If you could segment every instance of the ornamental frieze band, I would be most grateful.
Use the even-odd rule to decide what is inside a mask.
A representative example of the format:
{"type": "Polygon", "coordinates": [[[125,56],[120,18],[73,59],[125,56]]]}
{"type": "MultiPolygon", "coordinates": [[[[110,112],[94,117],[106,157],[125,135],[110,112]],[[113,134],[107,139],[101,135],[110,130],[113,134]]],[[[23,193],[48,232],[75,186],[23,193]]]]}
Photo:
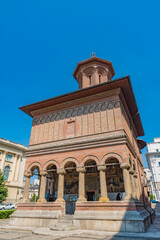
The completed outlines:
{"type": "Polygon", "coordinates": [[[45,123],[52,122],[65,119],[72,117],[73,117],[90,114],[94,112],[106,111],[107,109],[111,109],[120,107],[121,103],[120,100],[114,99],[110,101],[98,102],[100,103],[89,104],[74,108],[54,113],[46,114],[42,116],[38,117],[35,117],[33,121],[33,126],[45,123]]]}

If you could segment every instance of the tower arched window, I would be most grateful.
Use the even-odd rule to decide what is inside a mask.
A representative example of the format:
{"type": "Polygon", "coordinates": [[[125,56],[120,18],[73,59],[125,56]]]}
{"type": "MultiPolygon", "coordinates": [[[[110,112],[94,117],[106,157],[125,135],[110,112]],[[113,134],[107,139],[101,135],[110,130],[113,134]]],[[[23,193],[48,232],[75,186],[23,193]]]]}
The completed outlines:
{"type": "Polygon", "coordinates": [[[91,87],[91,75],[89,75],[89,84],[91,87]]]}
{"type": "Polygon", "coordinates": [[[101,83],[101,75],[99,73],[99,83],[101,83]]]}
{"type": "Polygon", "coordinates": [[[4,177],[6,181],[7,181],[9,177],[10,167],[8,166],[6,166],[4,170],[4,177]]]}

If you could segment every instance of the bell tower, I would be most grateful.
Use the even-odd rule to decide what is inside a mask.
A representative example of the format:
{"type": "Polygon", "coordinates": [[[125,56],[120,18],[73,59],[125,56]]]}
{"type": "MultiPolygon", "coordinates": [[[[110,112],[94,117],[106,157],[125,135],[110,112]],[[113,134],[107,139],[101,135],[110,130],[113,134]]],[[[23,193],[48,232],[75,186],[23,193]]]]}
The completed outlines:
{"type": "Polygon", "coordinates": [[[92,57],[86,60],[79,62],[76,67],[73,74],[74,78],[75,78],[79,85],[79,89],[85,88],[102,83],[110,81],[115,74],[113,67],[111,62],[94,56],[92,56],[92,57]]]}

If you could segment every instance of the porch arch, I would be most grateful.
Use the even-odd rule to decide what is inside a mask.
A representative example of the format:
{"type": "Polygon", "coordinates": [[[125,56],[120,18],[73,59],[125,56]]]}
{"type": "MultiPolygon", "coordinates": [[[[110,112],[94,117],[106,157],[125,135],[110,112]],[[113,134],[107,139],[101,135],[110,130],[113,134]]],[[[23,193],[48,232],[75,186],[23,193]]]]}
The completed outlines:
{"type": "Polygon", "coordinates": [[[30,164],[26,172],[31,172],[31,171],[36,169],[37,168],[38,168],[40,172],[42,169],[42,167],[40,163],[38,162],[32,162],[34,163],[30,164]]]}
{"type": "Polygon", "coordinates": [[[123,162],[122,158],[119,154],[115,153],[109,153],[105,155],[104,155],[101,161],[101,164],[106,164],[104,163],[110,159],[117,159],[119,163],[122,163],[123,162]]]}
{"type": "Polygon", "coordinates": [[[74,162],[77,168],[78,166],[79,168],[79,163],[77,159],[72,157],[70,157],[65,159],[64,159],[60,167],[60,168],[64,168],[66,164],[71,163],[69,162],[74,162]]]}
{"type": "Polygon", "coordinates": [[[37,201],[35,200],[39,199],[40,195],[40,191],[41,179],[40,172],[42,171],[42,167],[40,163],[38,162],[35,162],[31,163],[26,171],[26,173],[28,173],[26,177],[26,182],[27,184],[25,185],[26,191],[26,195],[24,192],[24,198],[28,199],[28,198],[33,200],[31,201],[37,201]],[[30,184],[34,182],[34,187],[30,184]],[[29,188],[31,188],[31,192],[29,192],[29,188]]]}
{"type": "Polygon", "coordinates": [[[55,165],[57,169],[60,168],[58,162],[55,160],[50,160],[46,162],[43,168],[43,170],[47,170],[48,167],[52,165],[55,165]]]}
{"type": "Polygon", "coordinates": [[[83,166],[85,166],[85,164],[88,160],[92,160],[96,162],[96,165],[99,165],[100,163],[99,159],[95,156],[93,155],[87,155],[89,156],[85,156],[81,162],[80,164],[81,168],[83,166]]]}

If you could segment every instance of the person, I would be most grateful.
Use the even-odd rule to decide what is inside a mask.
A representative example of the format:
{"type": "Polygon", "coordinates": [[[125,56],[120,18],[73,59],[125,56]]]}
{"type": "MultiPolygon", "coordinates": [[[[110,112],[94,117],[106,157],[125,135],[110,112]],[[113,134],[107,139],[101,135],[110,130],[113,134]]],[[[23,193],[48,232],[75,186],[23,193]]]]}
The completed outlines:
{"type": "Polygon", "coordinates": [[[117,202],[118,201],[122,200],[122,197],[119,192],[116,197],[117,202]]]}

